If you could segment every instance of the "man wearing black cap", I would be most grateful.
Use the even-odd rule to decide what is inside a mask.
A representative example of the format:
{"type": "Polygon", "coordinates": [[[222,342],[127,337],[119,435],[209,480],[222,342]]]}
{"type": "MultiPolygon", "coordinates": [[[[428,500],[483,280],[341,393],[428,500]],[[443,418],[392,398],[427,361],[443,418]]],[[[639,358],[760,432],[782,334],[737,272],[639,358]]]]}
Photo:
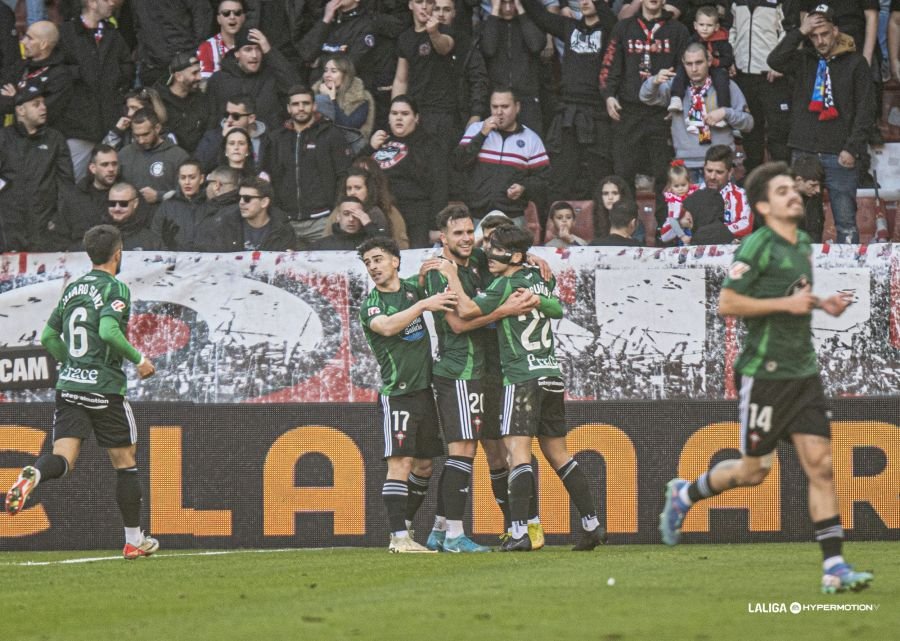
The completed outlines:
{"type": "Polygon", "coordinates": [[[158,83],[156,89],[166,108],[167,118],[166,127],[176,138],[178,145],[190,153],[194,151],[203,135],[207,119],[208,103],[200,88],[201,80],[200,64],[198,58],[192,52],[183,52],[176,55],[169,64],[169,76],[166,84],[158,83]]]}
{"type": "Polygon", "coordinates": [[[33,83],[19,89],[15,99],[15,126],[0,129],[0,252],[13,251],[48,251],[54,249],[51,237],[53,219],[56,212],[59,182],[73,182],[73,173],[70,155],[64,138],[59,132],[46,126],[47,108],[40,84],[33,83]]]}
{"type": "Polygon", "coordinates": [[[852,38],[840,32],[834,23],[834,13],[828,5],[820,4],[803,18],[799,28],[789,31],[768,57],[769,66],[788,75],[793,88],[792,125],[788,144],[793,150],[794,159],[806,155],[817,155],[825,171],[825,185],[829,193],[839,243],[858,243],[856,190],[858,186],[858,159],[866,152],[869,130],[873,122],[871,71],[865,58],[856,52],[852,38]],[[808,38],[812,47],[798,48],[808,38]]]}
{"type": "Polygon", "coordinates": [[[165,80],[168,65],[175,54],[183,52],[195,52],[199,44],[210,35],[213,20],[211,4],[206,0],[180,0],[160,2],[159,0],[142,0],[133,3],[132,9],[136,26],[138,42],[138,60],[140,64],[140,82],[147,87],[153,86],[156,82],[165,80]]]}
{"type": "Polygon", "coordinates": [[[33,82],[41,85],[48,111],[48,125],[56,128],[71,97],[72,78],[64,63],[62,52],[58,49],[59,31],[56,25],[48,21],[38,21],[29,26],[22,40],[22,48],[25,54],[25,59],[8,60],[3,59],[0,64],[11,63],[0,76],[0,114],[11,114],[14,110],[14,101],[17,86],[33,82]]]}
{"type": "Polygon", "coordinates": [[[264,34],[259,29],[249,29],[245,27],[235,36],[235,46],[225,57],[220,70],[210,77],[206,90],[210,101],[210,118],[207,123],[208,128],[217,127],[224,116],[226,101],[233,96],[243,94],[254,96],[257,102],[257,115],[271,130],[283,124],[288,89],[299,81],[297,73],[281,52],[273,48],[264,34]]]}

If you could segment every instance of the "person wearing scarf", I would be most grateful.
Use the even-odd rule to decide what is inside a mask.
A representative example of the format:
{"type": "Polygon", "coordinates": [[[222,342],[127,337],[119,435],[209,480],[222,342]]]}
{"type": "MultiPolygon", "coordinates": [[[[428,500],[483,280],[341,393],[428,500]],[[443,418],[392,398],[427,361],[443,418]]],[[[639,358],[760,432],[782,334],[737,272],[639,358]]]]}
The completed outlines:
{"type": "Polygon", "coordinates": [[[857,53],[853,38],[841,32],[835,24],[834,11],[828,5],[820,4],[807,14],[798,28],[788,31],[769,56],[767,62],[772,69],[785,74],[792,86],[791,132],[787,143],[792,149],[794,162],[807,155],[817,156],[825,172],[824,187],[828,190],[839,243],[858,243],[856,190],[859,184],[858,158],[867,151],[868,135],[874,121],[872,102],[873,84],[869,65],[864,57],[857,53]],[[807,39],[811,46],[802,46],[807,39]]]}

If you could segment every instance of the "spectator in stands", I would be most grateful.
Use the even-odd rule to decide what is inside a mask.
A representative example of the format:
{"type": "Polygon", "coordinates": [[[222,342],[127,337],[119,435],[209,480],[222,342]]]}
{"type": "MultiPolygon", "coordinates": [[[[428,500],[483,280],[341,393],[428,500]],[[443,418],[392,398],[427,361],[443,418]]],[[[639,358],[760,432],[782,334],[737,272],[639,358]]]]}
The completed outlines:
{"type": "Polygon", "coordinates": [[[699,177],[706,151],[711,144],[728,146],[733,149],[735,145],[734,131],[745,133],[753,129],[753,119],[748,110],[743,94],[735,83],[725,79],[730,88],[731,107],[719,106],[719,95],[710,75],[710,57],[705,44],[694,42],[686,47],[682,56],[683,65],[689,85],[682,96],[672,96],[671,89],[676,73],[670,69],[662,69],[643,83],[640,92],[641,101],[648,106],[669,106],[671,98],[679,98],[684,107],[683,113],[673,114],[671,121],[671,134],[676,158],[682,160],[694,177],[699,177]]]}
{"type": "Polygon", "coordinates": [[[481,51],[472,36],[470,23],[467,30],[456,21],[457,8],[453,0],[435,0],[434,15],[440,24],[449,28],[455,44],[452,55],[452,66],[455,74],[454,79],[456,87],[457,105],[457,122],[467,126],[484,119],[489,113],[489,84],[486,65],[481,51]]]}
{"type": "Polygon", "coordinates": [[[704,187],[718,190],[724,201],[724,216],[723,220],[735,238],[741,239],[753,231],[754,223],[753,213],[744,190],[732,181],[733,173],[734,154],[731,148],[725,145],[713,145],[707,150],[703,167],[704,187]]]}
{"type": "Polygon", "coordinates": [[[316,110],[339,126],[357,129],[367,138],[371,136],[375,115],[375,106],[373,97],[366,89],[361,79],[357,77],[352,61],[344,54],[337,54],[326,57],[323,67],[323,77],[311,87],[315,93],[316,110]]]}
{"type": "Polygon", "coordinates": [[[588,244],[587,240],[581,238],[573,233],[576,215],[571,203],[561,201],[553,204],[548,215],[546,235],[549,240],[545,241],[546,246],[565,249],[574,246],[584,246],[588,244]]]}
{"type": "Polygon", "coordinates": [[[593,202],[594,238],[602,238],[607,236],[611,233],[610,212],[613,205],[621,200],[634,201],[632,189],[620,176],[610,175],[601,180],[595,192],[593,202]]]}
{"type": "Polygon", "coordinates": [[[210,102],[210,119],[207,127],[212,128],[218,125],[223,117],[226,103],[232,97],[238,95],[252,95],[256,100],[256,115],[270,130],[280,126],[283,121],[285,98],[291,86],[296,85],[300,77],[280,51],[273,48],[263,33],[257,29],[248,29],[245,25],[235,37],[235,48],[228,52],[222,63],[221,69],[213,74],[208,81],[207,92],[210,102]]]}
{"type": "Polygon", "coordinates": [[[239,187],[238,204],[224,208],[216,217],[210,232],[207,251],[282,251],[296,249],[296,238],[293,230],[282,212],[273,206],[273,194],[271,184],[257,177],[250,177],[241,179],[239,187]]]}
{"type": "Polygon", "coordinates": [[[544,132],[539,98],[541,66],[540,55],[546,44],[546,38],[517,0],[492,0],[490,14],[485,17],[482,28],[480,47],[485,59],[491,87],[509,86],[519,98],[521,107],[519,121],[540,135],[544,132]]]}
{"type": "Polygon", "coordinates": [[[302,40],[303,35],[310,31],[321,12],[324,2],[316,2],[313,6],[306,0],[244,0],[248,16],[246,26],[257,28],[266,34],[272,45],[284,55],[294,67],[300,68],[302,62],[296,45],[302,40]]]}
{"type": "Polygon", "coordinates": [[[838,243],[855,243],[860,241],[856,224],[858,173],[857,160],[866,151],[869,132],[873,122],[871,69],[865,59],[855,52],[852,38],[840,32],[834,23],[834,12],[826,5],[819,5],[801,21],[800,28],[789,31],[768,57],[770,67],[789,76],[793,91],[792,122],[789,143],[795,157],[811,154],[817,155],[822,163],[836,228],[838,243]],[[808,39],[813,47],[798,49],[808,39]]]}
{"type": "Polygon", "coordinates": [[[391,133],[381,130],[375,132],[362,154],[371,155],[387,176],[399,210],[403,215],[412,248],[420,248],[432,245],[429,233],[433,226],[436,213],[447,205],[448,171],[445,155],[438,152],[439,148],[433,138],[419,127],[419,115],[417,106],[413,99],[406,96],[397,96],[391,101],[390,118],[391,133]]]}
{"type": "Polygon", "coordinates": [[[641,242],[632,237],[638,224],[638,211],[637,204],[629,199],[620,199],[611,205],[607,213],[607,219],[609,223],[609,233],[596,237],[589,245],[594,246],[606,246],[637,247],[641,246],[641,242]]]}
{"type": "Polygon", "coordinates": [[[234,48],[236,35],[242,28],[247,18],[247,11],[243,0],[220,0],[214,4],[216,9],[215,19],[220,31],[201,43],[197,50],[197,57],[200,63],[201,80],[205,81],[214,73],[218,71],[226,54],[234,48]]]}
{"type": "Polygon", "coordinates": [[[734,242],[735,238],[728,226],[723,223],[723,211],[725,203],[719,191],[715,189],[705,188],[694,193],[685,200],[682,217],[679,222],[684,230],[691,230],[690,244],[700,246],[705,245],[728,244],[734,242]]]}
{"type": "Polygon", "coordinates": [[[178,188],[173,196],[162,203],[158,208],[153,218],[151,228],[159,243],[160,248],[172,251],[191,251],[195,249],[195,237],[196,215],[199,208],[205,201],[206,197],[203,188],[203,176],[202,169],[198,161],[190,159],[181,163],[178,169],[178,188]]]}
{"type": "Polygon", "coordinates": [[[145,1],[135,1],[132,7],[138,41],[137,58],[140,65],[140,76],[139,81],[142,86],[152,86],[166,77],[168,65],[176,54],[186,52],[195,53],[199,44],[210,35],[212,23],[212,10],[209,0],[178,0],[177,2],[145,1]]]}
{"type": "Polygon", "coordinates": [[[314,242],[310,248],[314,250],[353,250],[365,240],[378,236],[389,236],[390,234],[383,216],[379,219],[370,216],[359,199],[353,196],[345,196],[339,199],[336,209],[338,221],[332,224],[331,233],[314,242]]]}
{"type": "Polygon", "coordinates": [[[643,83],[662,69],[675,69],[689,40],[688,30],[663,8],[663,0],[641,0],[641,7],[638,13],[616,24],[610,44],[605,54],[600,77],[600,88],[606,102],[607,111],[613,121],[613,133],[616,141],[615,172],[633,186],[639,167],[645,167],[654,177],[657,192],[661,191],[672,154],[669,144],[669,125],[666,107],[645,105],[640,100],[640,88],[643,83]]]}
{"type": "Polygon", "coordinates": [[[320,80],[324,73],[324,64],[329,56],[338,53],[344,54],[363,78],[368,78],[372,60],[371,54],[376,44],[376,16],[359,0],[328,0],[324,5],[324,10],[320,20],[316,21],[303,37],[298,46],[301,58],[311,68],[310,81],[320,80]]]}
{"type": "Polygon", "coordinates": [[[93,148],[116,123],[120,115],[119,108],[134,80],[134,66],[129,48],[119,32],[108,21],[115,6],[106,0],[83,0],[81,16],[60,26],[60,46],[73,77],[72,97],[62,119],[60,129],[65,136],[70,150],[76,180],[82,179],[86,174],[88,161],[93,148]]]}
{"type": "MultiPolygon", "coordinates": [[[[236,170],[242,178],[260,176],[252,151],[252,140],[250,134],[242,128],[236,127],[231,129],[223,138],[219,157],[218,165],[226,165],[236,170]]],[[[267,174],[262,174],[263,179],[268,179],[267,174]]]]}
{"type": "Polygon", "coordinates": [[[151,212],[149,208],[142,203],[137,191],[134,186],[126,182],[118,182],[108,191],[107,210],[103,223],[113,225],[118,228],[122,236],[123,249],[142,251],[158,249],[158,242],[150,227],[151,212]]]}
{"type": "Polygon", "coordinates": [[[512,90],[498,86],[490,96],[491,116],[482,122],[475,123],[468,127],[454,154],[454,162],[459,170],[467,172],[467,190],[466,203],[476,220],[495,208],[504,211],[519,227],[524,227],[524,212],[530,200],[540,203],[544,200],[550,174],[550,163],[543,143],[536,133],[518,122],[520,103],[512,90]]]}
{"type": "Polygon", "coordinates": [[[324,235],[340,176],[349,168],[352,158],[343,133],[328,120],[321,117],[316,110],[313,91],[302,85],[296,85],[289,90],[288,111],[291,117],[286,125],[271,136],[271,144],[265,167],[275,186],[275,204],[286,213],[300,243],[307,243],[316,240],[324,235]]]}
{"type": "MultiPolygon", "coordinates": [[[[452,56],[455,50],[455,42],[448,27],[440,23],[434,13],[434,0],[410,0],[409,5],[413,19],[413,25],[398,37],[396,71],[392,86],[392,98],[407,96],[416,102],[418,115],[421,119],[418,125],[438,143],[445,152],[451,151],[456,143],[461,129],[458,119],[458,100],[452,56]]],[[[438,212],[432,212],[431,219],[438,212]]],[[[432,226],[433,220],[427,226],[432,226]]]]}
{"type": "Polygon", "coordinates": [[[108,191],[119,179],[119,164],[117,150],[102,143],[94,147],[88,166],[88,175],[76,184],[63,183],[60,188],[58,209],[54,223],[54,234],[57,240],[57,248],[61,250],[75,250],[80,247],[85,232],[92,227],[101,223],[105,216],[107,209],[108,191]]]}
{"type": "Polygon", "coordinates": [[[18,90],[15,100],[15,125],[0,129],[0,178],[4,187],[0,190],[0,251],[52,251],[54,247],[51,233],[58,203],[58,189],[62,183],[73,183],[73,172],[69,152],[63,136],[56,130],[46,126],[47,110],[40,83],[29,83],[18,90]]]}
{"type": "MultiPolygon", "coordinates": [[[[388,235],[393,238],[401,249],[409,249],[409,241],[404,220],[394,205],[387,181],[383,173],[369,156],[360,158],[369,160],[372,166],[367,169],[356,165],[350,167],[339,188],[340,194],[357,198],[371,219],[384,227],[388,235]]],[[[340,210],[336,207],[329,217],[326,229],[326,236],[331,234],[335,224],[339,223],[340,210]]]]}
{"type": "Polygon", "coordinates": [[[47,21],[39,21],[29,26],[21,42],[25,58],[5,61],[10,66],[0,68],[0,116],[13,113],[17,86],[29,83],[37,83],[41,86],[48,112],[47,125],[54,128],[59,128],[64,113],[71,98],[72,78],[65,64],[63,55],[57,46],[59,41],[59,31],[56,25],[47,21]]]}
{"type": "Polygon", "coordinates": [[[175,138],[177,144],[190,153],[194,151],[206,129],[208,105],[206,97],[201,90],[200,64],[196,56],[191,51],[175,55],[169,65],[169,74],[166,84],[159,83],[156,87],[158,93],[165,106],[167,117],[165,124],[168,130],[175,138]]]}
{"type": "Polygon", "coordinates": [[[131,120],[131,131],[133,142],[123,148],[119,156],[122,178],[138,190],[143,201],[149,205],[151,214],[155,211],[157,205],[167,193],[177,188],[177,169],[188,156],[184,150],[161,136],[161,123],[152,110],[142,109],[136,112],[131,120]]]}
{"type": "MultiPolygon", "coordinates": [[[[710,4],[699,6],[694,14],[693,30],[690,39],[690,44],[700,44],[707,53],[709,72],[711,86],[715,89],[718,108],[732,108],[729,74],[734,64],[734,52],[729,40],[729,31],[721,27],[718,9],[710,4]]],[[[681,114],[684,109],[683,97],[687,89],[690,80],[683,65],[676,65],[675,76],[672,80],[670,102],[667,109],[674,114],[681,114]]]]}
{"type": "Polygon", "coordinates": [[[4,4],[0,2],[0,76],[5,76],[11,66],[19,62],[20,59],[16,25],[16,17],[13,10],[4,4]]]}
{"type": "Polygon", "coordinates": [[[740,0],[732,4],[734,19],[730,40],[734,50],[737,74],[735,80],[744,95],[754,122],[754,128],[742,137],[745,154],[744,167],[747,174],[765,161],[767,151],[769,159],[788,161],[790,156],[787,144],[790,127],[791,91],[787,81],[779,72],[772,70],[767,62],[767,58],[783,35],[784,6],[787,2],[763,2],[740,0]]]}
{"type": "Polygon", "coordinates": [[[561,61],[560,100],[556,114],[546,134],[547,145],[553,165],[551,191],[551,198],[589,198],[597,180],[613,171],[613,157],[610,115],[605,111],[598,81],[604,56],[617,19],[604,1],[581,0],[582,18],[576,19],[549,13],[538,0],[521,0],[523,6],[537,26],[563,41],[564,49],[561,61]]]}
{"type": "Polygon", "coordinates": [[[489,242],[489,237],[497,227],[504,225],[514,225],[507,215],[497,209],[490,212],[481,219],[476,226],[475,231],[475,240],[476,246],[487,248],[485,247],[489,242]]]}
{"type": "Polygon", "coordinates": [[[824,223],[824,214],[821,187],[825,180],[825,172],[818,157],[814,155],[801,155],[793,163],[791,168],[795,178],[795,185],[803,200],[805,213],[804,218],[800,225],[800,229],[806,231],[813,243],[821,243],[824,223]]]}
{"type": "Polygon", "coordinates": [[[234,212],[239,200],[238,188],[240,183],[240,177],[237,171],[227,166],[220,166],[211,171],[206,178],[206,201],[199,206],[195,213],[195,224],[192,244],[195,251],[220,251],[216,233],[221,226],[221,219],[224,213],[230,209],[234,212]]]}
{"type": "Polygon", "coordinates": [[[230,97],[226,103],[225,116],[220,123],[205,133],[197,146],[194,156],[200,161],[204,171],[210,171],[217,166],[217,162],[224,135],[233,128],[242,128],[250,134],[252,143],[253,155],[257,167],[263,166],[269,145],[269,130],[265,123],[256,118],[256,101],[252,96],[244,95],[230,97]]]}
{"type": "MultiPolygon", "coordinates": [[[[126,93],[121,117],[117,120],[115,125],[106,135],[103,139],[103,143],[113,147],[119,152],[124,146],[132,143],[131,130],[131,119],[139,109],[148,109],[154,112],[164,128],[168,117],[166,108],[156,89],[150,88],[142,89],[133,89],[126,93]]],[[[178,144],[167,132],[165,136],[172,142],[178,144]]]]}

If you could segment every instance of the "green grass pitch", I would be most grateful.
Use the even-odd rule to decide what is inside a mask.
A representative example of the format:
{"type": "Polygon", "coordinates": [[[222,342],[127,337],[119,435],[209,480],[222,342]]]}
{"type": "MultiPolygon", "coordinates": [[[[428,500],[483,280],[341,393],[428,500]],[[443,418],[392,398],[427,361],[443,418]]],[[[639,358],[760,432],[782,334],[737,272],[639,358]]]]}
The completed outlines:
{"type": "Polygon", "coordinates": [[[820,557],[816,544],[686,545],[671,549],[652,545],[608,546],[589,553],[574,553],[565,548],[548,548],[531,554],[433,555],[390,555],[385,549],[265,550],[214,552],[162,551],[153,557],[126,563],[111,552],[0,553],[0,590],[5,606],[0,626],[0,639],[11,641],[148,640],[231,641],[327,640],[454,641],[550,641],[569,639],[581,641],[796,641],[800,640],[895,641],[900,635],[900,542],[850,543],[846,547],[847,558],[859,568],[873,570],[877,577],[868,591],[827,596],[819,593],[820,557]],[[873,610],[816,611],[809,608],[836,604],[873,610]],[[807,609],[798,613],[771,611],[796,602],[807,609]],[[73,563],[67,561],[107,556],[112,559],[73,563]]]}

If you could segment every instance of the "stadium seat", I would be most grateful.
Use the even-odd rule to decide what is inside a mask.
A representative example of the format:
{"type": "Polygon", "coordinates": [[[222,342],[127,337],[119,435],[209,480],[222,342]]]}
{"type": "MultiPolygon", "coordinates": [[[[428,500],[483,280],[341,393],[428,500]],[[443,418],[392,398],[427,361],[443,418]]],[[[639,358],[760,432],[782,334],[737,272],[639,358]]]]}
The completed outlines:
{"type": "MultiPolygon", "coordinates": [[[[575,220],[573,232],[575,235],[589,242],[593,239],[594,235],[593,208],[593,200],[568,200],[566,201],[556,201],[552,203],[549,209],[552,210],[553,206],[558,202],[567,202],[573,209],[575,213],[575,220]]],[[[548,217],[547,226],[544,237],[544,244],[555,238],[555,226],[550,222],[548,217]]]]}
{"type": "Polygon", "coordinates": [[[656,242],[657,222],[655,217],[656,197],[654,193],[639,193],[637,196],[638,214],[639,224],[643,225],[645,233],[645,245],[649,247],[656,247],[656,242]]]}
{"type": "Polygon", "coordinates": [[[535,203],[530,201],[524,212],[525,228],[533,234],[533,242],[535,246],[540,246],[542,233],[537,207],[535,203]]]}

